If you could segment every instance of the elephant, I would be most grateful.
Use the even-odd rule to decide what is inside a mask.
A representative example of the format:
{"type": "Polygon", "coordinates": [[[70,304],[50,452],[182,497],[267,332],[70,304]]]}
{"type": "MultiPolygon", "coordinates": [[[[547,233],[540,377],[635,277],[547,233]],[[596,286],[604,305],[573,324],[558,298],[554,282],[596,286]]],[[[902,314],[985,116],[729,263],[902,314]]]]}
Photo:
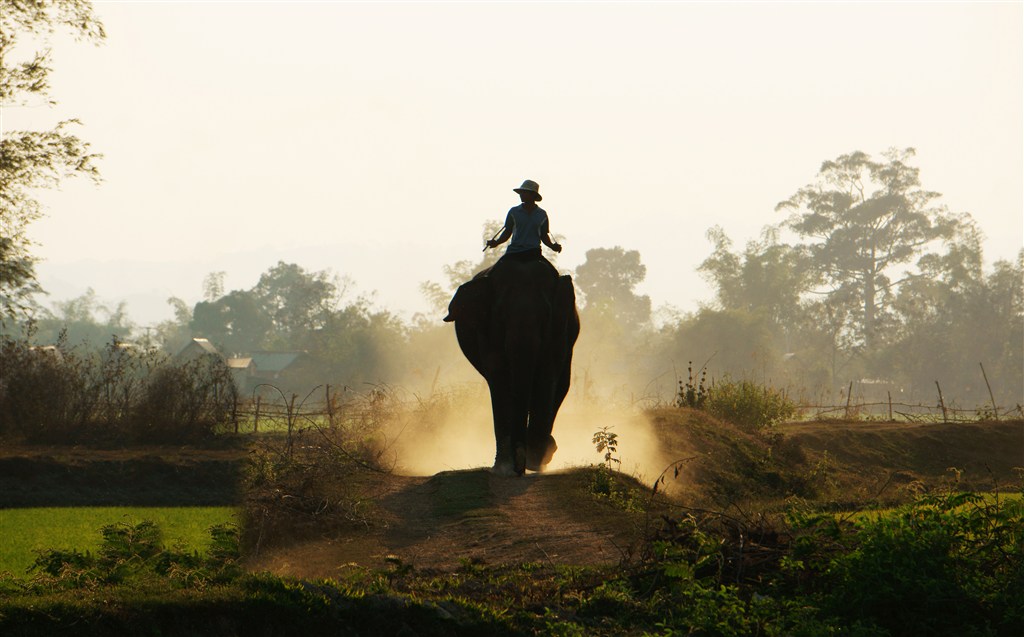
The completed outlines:
{"type": "Polygon", "coordinates": [[[581,330],[572,280],[569,275],[559,275],[550,263],[541,260],[525,261],[503,259],[460,286],[450,302],[445,322],[454,322],[458,343],[466,358],[486,380],[490,391],[496,447],[494,473],[507,476],[524,474],[525,470],[540,471],[549,463],[557,447],[551,434],[555,417],[569,389],[573,347],[581,330]]]}

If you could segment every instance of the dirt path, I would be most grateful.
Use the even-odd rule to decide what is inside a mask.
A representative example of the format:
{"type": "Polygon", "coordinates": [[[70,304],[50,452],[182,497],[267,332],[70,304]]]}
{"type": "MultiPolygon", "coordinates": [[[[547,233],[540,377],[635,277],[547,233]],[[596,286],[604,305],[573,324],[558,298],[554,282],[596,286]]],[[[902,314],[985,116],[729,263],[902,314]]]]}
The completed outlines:
{"type": "Polygon", "coordinates": [[[384,522],[382,527],[341,537],[325,538],[301,545],[271,550],[259,559],[257,565],[281,574],[305,577],[337,577],[352,565],[379,566],[394,560],[420,568],[452,569],[466,563],[494,564],[536,562],[556,564],[615,564],[636,535],[636,525],[620,510],[584,496],[587,477],[580,473],[530,475],[520,478],[497,477],[485,469],[444,472],[428,478],[395,477],[389,493],[378,501],[384,522]]]}

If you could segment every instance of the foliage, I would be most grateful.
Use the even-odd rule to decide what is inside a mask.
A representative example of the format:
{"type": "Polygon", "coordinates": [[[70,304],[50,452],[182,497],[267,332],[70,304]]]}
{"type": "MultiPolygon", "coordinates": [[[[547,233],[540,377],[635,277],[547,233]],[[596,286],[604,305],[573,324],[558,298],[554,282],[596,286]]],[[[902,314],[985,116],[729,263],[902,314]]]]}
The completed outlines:
{"type": "Polygon", "coordinates": [[[705,386],[706,378],[706,369],[702,369],[700,380],[695,382],[691,361],[688,365],[688,381],[680,381],[676,401],[677,406],[704,410],[718,418],[753,431],[766,429],[796,414],[798,406],[786,396],[785,392],[747,380],[734,380],[727,376],[710,386],[705,386]]]}
{"type": "Polygon", "coordinates": [[[616,432],[610,432],[611,426],[603,426],[593,434],[592,441],[595,446],[596,452],[604,454],[604,466],[611,468],[613,463],[620,465],[621,463],[620,459],[616,457],[618,450],[618,441],[616,432]]]}
{"type": "MultiPolygon", "coordinates": [[[[415,622],[417,634],[756,635],[985,635],[1016,635],[1024,625],[1020,591],[1022,567],[1022,509],[1008,500],[985,501],[972,493],[925,497],[899,511],[864,517],[854,524],[831,515],[793,509],[785,520],[748,522],[706,512],[667,516],[638,560],[609,568],[538,563],[488,565],[467,561],[455,571],[420,570],[395,558],[380,568],[349,568],[336,580],[306,583],[268,575],[245,575],[235,568],[238,553],[227,529],[226,554],[188,555],[166,549],[153,554],[152,543],[111,541],[108,561],[72,552],[41,551],[35,579],[3,603],[0,626],[18,617],[26,627],[42,621],[28,606],[81,622],[84,598],[88,617],[113,604],[124,621],[133,589],[154,591],[186,617],[203,617],[202,605],[171,596],[172,591],[200,591],[225,619],[239,603],[250,609],[271,603],[277,615],[317,627],[316,634],[333,630],[398,630],[402,623],[415,622]],[[80,599],[62,612],[50,602],[62,590],[80,599]]],[[[144,536],[153,531],[133,522],[109,531],[144,536]]],[[[200,627],[190,634],[212,634],[200,627]]]]}
{"type": "Polygon", "coordinates": [[[900,635],[929,634],[970,635],[1017,634],[1024,626],[1024,602],[1019,593],[1024,580],[1024,507],[1019,499],[998,499],[991,501],[971,492],[927,496],[894,512],[861,518],[854,524],[844,524],[826,516],[795,513],[790,519],[797,537],[791,555],[787,557],[778,590],[786,594],[805,595],[815,600],[822,612],[845,622],[874,626],[881,634],[900,635]]]}
{"type": "Polygon", "coordinates": [[[679,407],[687,407],[695,409],[703,409],[708,396],[710,388],[705,385],[707,372],[706,366],[699,370],[700,375],[699,379],[695,379],[692,367],[693,364],[691,360],[688,364],[686,381],[680,380],[678,384],[679,387],[676,398],[676,405],[679,407]]]}
{"type": "Polygon", "coordinates": [[[188,329],[192,334],[207,338],[223,352],[230,355],[262,351],[309,352],[312,361],[301,378],[292,378],[290,389],[322,383],[355,385],[361,382],[376,382],[397,374],[398,349],[406,343],[406,328],[398,318],[389,312],[374,310],[367,299],[361,297],[345,302],[351,282],[325,271],[310,272],[295,264],[279,262],[264,273],[251,289],[230,291],[217,298],[212,297],[224,289],[215,272],[207,283],[207,299],[196,304],[190,316],[179,308],[180,321],[188,318],[188,329]]]}
{"type": "MultiPolygon", "coordinates": [[[[988,275],[983,274],[980,264],[960,274],[921,279],[903,287],[896,305],[905,318],[897,331],[894,346],[878,359],[897,376],[904,378],[911,387],[934,387],[934,380],[941,380],[943,388],[958,397],[970,397],[980,402],[988,395],[984,377],[979,368],[979,362],[984,363],[997,404],[1008,406],[1021,402],[1020,388],[1024,386],[1024,249],[1014,261],[997,261],[988,275]],[[925,355],[908,356],[905,352],[921,352],[925,355]]],[[[974,253],[980,260],[980,245],[974,253]]]]}
{"type": "Polygon", "coordinates": [[[289,425],[286,436],[265,436],[254,447],[248,459],[245,475],[245,498],[243,503],[244,531],[242,541],[249,554],[256,556],[267,547],[299,540],[307,535],[319,537],[331,530],[363,529],[373,525],[374,500],[381,478],[391,470],[386,464],[387,447],[380,442],[381,431],[390,419],[395,400],[385,389],[377,388],[359,396],[335,408],[343,415],[324,423],[305,418],[300,428],[289,425]]]}
{"type": "Polygon", "coordinates": [[[665,347],[665,354],[671,356],[673,361],[694,359],[708,362],[713,361],[715,369],[734,370],[737,374],[777,367],[782,356],[779,347],[781,339],[779,332],[764,312],[753,313],[745,309],[724,309],[702,308],[697,312],[673,327],[665,347]]]}
{"type": "Polygon", "coordinates": [[[646,274],[646,266],[642,264],[639,251],[627,250],[617,246],[613,248],[593,248],[586,252],[586,260],[575,270],[575,282],[582,295],[583,313],[599,320],[605,320],[632,329],[648,324],[651,317],[651,302],[649,296],[636,294],[635,287],[644,281],[646,274]]]}
{"type": "Polygon", "coordinates": [[[680,318],[665,330],[662,346],[669,361],[681,356],[714,357],[718,368],[735,376],[757,375],[816,395],[825,405],[853,380],[868,379],[891,387],[903,402],[932,403],[937,380],[947,394],[974,405],[1000,405],[1003,413],[1022,401],[1024,341],[1024,258],[997,262],[989,273],[983,269],[982,236],[969,214],[952,214],[939,203],[940,195],[922,188],[919,170],[911,164],[913,149],[887,150],[879,160],[857,150],[823,163],[815,181],[776,207],[790,214],[782,224],[766,226],[760,238],[735,251],[729,238],[717,225],[707,232],[713,250],[698,269],[716,289],[716,303],[680,318]],[[979,368],[979,361],[987,369],[992,398],[979,368]],[[797,242],[782,242],[795,234],[797,242]]]}
{"type": "Polygon", "coordinates": [[[765,429],[796,414],[796,405],[780,390],[760,385],[748,380],[737,381],[726,378],[713,386],[709,392],[705,405],[708,412],[717,417],[741,426],[748,427],[755,430],[765,429]]]}
{"type": "Polygon", "coordinates": [[[741,255],[730,252],[731,242],[720,226],[713,226],[706,234],[714,246],[712,254],[703,261],[697,270],[715,286],[718,303],[724,310],[743,310],[749,313],[765,315],[774,325],[784,326],[795,319],[798,312],[802,296],[811,287],[810,264],[802,250],[780,243],[778,228],[767,227],[760,241],[750,241],[741,255]]]}
{"type": "Polygon", "coordinates": [[[926,496],[898,510],[867,512],[854,518],[793,505],[784,516],[673,509],[649,520],[646,538],[617,565],[597,566],[543,562],[491,565],[467,557],[453,570],[422,569],[391,555],[378,567],[347,566],[332,580],[304,581],[264,574],[245,574],[239,567],[238,528],[211,528],[211,546],[203,553],[160,545],[160,529],[142,520],[105,526],[103,546],[95,555],[72,551],[40,551],[32,580],[21,582],[0,578],[0,630],[17,634],[50,634],[66,626],[76,626],[76,634],[155,633],[221,634],[228,627],[234,632],[330,634],[513,635],[821,635],[890,636],[919,635],[1014,635],[1024,626],[1024,606],[1019,594],[1024,566],[1024,499],[953,492],[926,496]]]}
{"type": "Polygon", "coordinates": [[[236,396],[236,389],[229,370],[218,357],[205,357],[176,362],[157,350],[136,347],[114,339],[101,351],[67,347],[62,338],[55,347],[37,347],[24,340],[4,338],[0,342],[0,356],[5,361],[0,367],[0,433],[38,442],[78,442],[94,440],[185,442],[210,436],[229,419],[236,396]]]}
{"type": "MultiPolygon", "coordinates": [[[[18,506],[6,509],[0,515],[0,524],[5,529],[4,542],[0,544],[0,572],[8,571],[16,575],[25,574],[33,562],[34,550],[43,547],[57,547],[66,553],[98,554],[102,537],[95,531],[118,520],[152,520],[164,533],[165,541],[172,540],[176,549],[205,552],[211,550],[209,527],[232,521],[235,517],[236,508],[223,506],[196,506],[173,485],[155,475],[151,466],[144,462],[113,467],[101,478],[94,473],[77,472],[75,482],[105,485],[112,482],[117,483],[104,489],[114,500],[125,492],[138,493],[140,483],[147,482],[169,493],[180,502],[189,502],[191,506],[74,506],[52,507],[18,506]]],[[[198,486],[205,494],[214,490],[209,486],[198,486]]],[[[33,482],[47,482],[36,473],[33,482]]],[[[71,467],[65,464],[62,468],[66,473],[71,467]]],[[[39,498],[29,504],[40,503],[39,498]]],[[[54,491],[63,487],[53,486],[54,491]]]]}
{"type": "Polygon", "coordinates": [[[855,299],[859,307],[848,325],[868,351],[873,350],[882,328],[891,322],[890,312],[896,288],[906,280],[897,270],[934,246],[940,241],[952,239],[970,227],[970,221],[952,215],[934,202],[940,194],[921,189],[918,169],[906,163],[916,152],[908,148],[903,150],[891,149],[883,154],[886,161],[876,161],[863,152],[856,151],[822,163],[816,183],[804,187],[776,208],[794,211],[785,224],[800,236],[812,240],[803,247],[814,271],[830,292],[855,299]]]}
{"type": "Polygon", "coordinates": [[[53,549],[39,550],[31,571],[38,575],[28,586],[36,588],[76,588],[101,584],[122,584],[135,585],[156,578],[165,578],[179,586],[202,587],[212,582],[226,582],[241,576],[238,527],[230,524],[215,525],[208,529],[211,541],[209,549],[205,554],[176,547],[166,548],[162,543],[162,530],[150,520],[127,520],[103,526],[100,530],[103,539],[96,554],[53,549]]]}
{"type": "Polygon", "coordinates": [[[219,357],[208,355],[189,360],[159,366],[151,370],[145,379],[145,388],[134,408],[132,427],[134,436],[151,441],[194,440],[210,436],[220,426],[230,421],[234,407],[238,399],[238,389],[229,369],[219,357]]]}
{"type": "MultiPolygon", "coordinates": [[[[56,188],[66,177],[85,177],[98,182],[98,172],[94,162],[99,156],[90,151],[89,144],[70,132],[79,122],[73,119],[57,123],[51,130],[36,131],[3,129],[0,139],[0,323],[24,315],[29,308],[32,295],[41,291],[35,279],[35,258],[31,253],[32,242],[28,235],[28,226],[42,215],[42,207],[33,194],[39,189],[56,188]]],[[[100,42],[105,36],[102,25],[94,16],[91,4],[84,0],[39,0],[34,2],[5,1],[0,16],[0,109],[56,103],[49,96],[49,76],[52,71],[49,49],[38,50],[29,60],[16,61],[15,55],[23,50],[20,42],[45,41],[58,29],[68,31],[77,38],[100,42]]]]}

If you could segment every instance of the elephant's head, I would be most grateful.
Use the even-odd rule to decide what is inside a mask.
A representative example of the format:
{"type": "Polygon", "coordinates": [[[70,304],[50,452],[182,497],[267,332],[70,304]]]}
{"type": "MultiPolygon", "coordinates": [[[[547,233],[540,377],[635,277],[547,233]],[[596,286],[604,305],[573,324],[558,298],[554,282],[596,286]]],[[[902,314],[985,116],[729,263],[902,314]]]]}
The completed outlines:
{"type": "Polygon", "coordinates": [[[488,326],[490,322],[494,294],[492,284],[489,278],[481,277],[472,280],[459,287],[449,305],[448,314],[442,319],[446,322],[455,322],[457,339],[464,354],[481,375],[487,377],[484,367],[484,360],[487,343],[488,326]]]}

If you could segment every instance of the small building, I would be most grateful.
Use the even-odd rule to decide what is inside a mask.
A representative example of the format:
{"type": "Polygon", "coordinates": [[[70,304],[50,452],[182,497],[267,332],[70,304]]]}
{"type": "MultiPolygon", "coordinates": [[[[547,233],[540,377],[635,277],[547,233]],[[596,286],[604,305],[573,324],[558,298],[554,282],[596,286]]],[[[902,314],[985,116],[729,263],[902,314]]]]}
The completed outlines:
{"type": "Polygon", "coordinates": [[[188,344],[173,357],[177,361],[185,361],[207,355],[213,355],[223,359],[224,357],[210,341],[203,337],[193,337],[188,344]]]}
{"type": "Polygon", "coordinates": [[[246,356],[251,358],[254,368],[248,387],[253,388],[260,384],[266,384],[271,385],[286,393],[301,391],[315,386],[317,377],[313,358],[307,353],[303,351],[257,351],[245,353],[246,356]]]}
{"type": "Polygon", "coordinates": [[[259,351],[242,353],[229,357],[222,354],[206,337],[193,337],[187,345],[175,355],[174,360],[181,363],[204,356],[214,356],[223,361],[229,369],[237,387],[244,394],[249,394],[261,384],[272,385],[283,391],[299,391],[316,378],[312,357],[304,351],[259,351]]]}
{"type": "Polygon", "coordinates": [[[237,387],[244,390],[250,387],[252,383],[252,379],[255,375],[256,369],[255,365],[251,357],[235,357],[226,359],[226,363],[230,371],[233,379],[237,387]]]}

